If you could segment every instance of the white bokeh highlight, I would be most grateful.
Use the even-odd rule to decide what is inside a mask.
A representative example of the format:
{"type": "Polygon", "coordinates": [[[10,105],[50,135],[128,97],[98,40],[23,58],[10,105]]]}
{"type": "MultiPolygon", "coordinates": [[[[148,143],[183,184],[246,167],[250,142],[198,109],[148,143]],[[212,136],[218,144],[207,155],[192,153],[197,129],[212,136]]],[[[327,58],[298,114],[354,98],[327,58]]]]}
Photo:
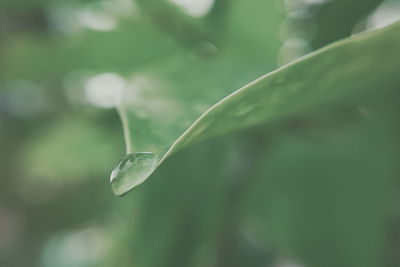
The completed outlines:
{"type": "Polygon", "coordinates": [[[84,89],[85,96],[88,102],[95,106],[102,108],[111,108],[116,107],[120,103],[121,99],[122,92],[124,88],[126,83],[125,79],[117,74],[113,73],[103,73],[91,77],[86,81],[84,89]]]}
{"type": "Polygon", "coordinates": [[[206,15],[211,9],[214,3],[214,0],[170,0],[170,1],[178,6],[185,12],[194,17],[201,17],[206,15]]]}

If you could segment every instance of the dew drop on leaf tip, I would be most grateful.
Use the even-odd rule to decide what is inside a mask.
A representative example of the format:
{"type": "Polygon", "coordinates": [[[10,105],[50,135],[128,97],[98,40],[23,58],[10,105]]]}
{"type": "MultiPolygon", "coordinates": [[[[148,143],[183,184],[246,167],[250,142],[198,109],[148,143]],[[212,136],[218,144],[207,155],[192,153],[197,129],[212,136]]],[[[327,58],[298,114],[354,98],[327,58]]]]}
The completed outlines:
{"type": "Polygon", "coordinates": [[[113,168],[110,179],[111,187],[115,195],[121,196],[123,195],[140,184],[153,172],[157,165],[158,161],[158,157],[154,153],[148,152],[138,152],[127,155],[113,168]]]}

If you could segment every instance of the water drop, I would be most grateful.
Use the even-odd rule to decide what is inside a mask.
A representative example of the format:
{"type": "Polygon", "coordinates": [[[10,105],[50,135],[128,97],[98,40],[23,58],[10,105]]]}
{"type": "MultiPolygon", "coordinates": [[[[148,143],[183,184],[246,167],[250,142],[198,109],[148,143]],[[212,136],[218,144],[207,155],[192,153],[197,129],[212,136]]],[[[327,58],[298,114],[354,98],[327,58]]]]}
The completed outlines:
{"type": "Polygon", "coordinates": [[[150,152],[136,152],[138,153],[129,154],[124,157],[114,168],[111,174],[110,180],[112,189],[115,195],[121,196],[140,184],[153,172],[157,165],[158,157],[154,154],[150,152]]]}

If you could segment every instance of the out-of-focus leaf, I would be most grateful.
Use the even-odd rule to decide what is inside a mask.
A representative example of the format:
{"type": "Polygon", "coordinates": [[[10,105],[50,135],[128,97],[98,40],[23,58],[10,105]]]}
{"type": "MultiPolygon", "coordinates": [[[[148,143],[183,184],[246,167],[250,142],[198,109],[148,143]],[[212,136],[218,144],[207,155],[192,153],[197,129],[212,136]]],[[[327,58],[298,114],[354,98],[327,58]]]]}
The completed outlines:
{"type": "MultiPolygon", "coordinates": [[[[392,206],[395,193],[395,185],[398,181],[398,140],[399,129],[396,123],[399,110],[395,101],[386,100],[392,96],[393,100],[399,95],[395,86],[390,90],[374,94],[375,99],[368,106],[377,113],[373,116],[362,114],[352,105],[339,108],[343,113],[331,110],[327,113],[335,116],[311,113],[295,126],[277,131],[270,139],[256,176],[250,179],[247,194],[247,204],[244,209],[247,218],[252,220],[248,226],[253,233],[282,254],[290,255],[310,266],[360,266],[367,267],[384,266],[389,253],[385,250],[388,241],[387,224],[393,214],[392,206]],[[383,102],[379,95],[388,97],[383,102]]],[[[360,96],[357,101],[366,97],[360,96]]]]}
{"type": "Polygon", "coordinates": [[[89,123],[81,119],[74,119],[70,117],[59,120],[49,127],[44,127],[36,134],[26,141],[26,149],[21,157],[21,173],[28,181],[24,181],[31,183],[53,185],[67,185],[71,183],[84,182],[84,178],[96,176],[100,175],[108,170],[107,164],[112,158],[116,156],[121,143],[107,141],[107,137],[111,135],[107,130],[93,123],[89,123]]]}
{"type": "MultiPolygon", "coordinates": [[[[146,84],[147,88],[159,88],[153,92],[146,90],[147,96],[142,95],[136,86],[125,92],[121,109],[128,136],[136,151],[152,152],[155,156],[150,160],[143,160],[139,154],[130,155],[119,164],[112,175],[113,190],[118,195],[122,195],[142,182],[171,154],[201,139],[230,132],[292,114],[319,104],[333,102],[338,99],[346,99],[358,93],[362,94],[381,87],[383,81],[389,85],[399,82],[398,70],[399,62],[395,55],[399,55],[400,40],[399,36],[400,24],[397,23],[381,30],[358,35],[323,48],[260,78],[224,98],[206,111],[190,126],[191,122],[201,114],[203,109],[218,99],[222,92],[215,90],[206,97],[196,90],[180,91],[178,96],[171,93],[160,75],[153,78],[160,80],[157,84],[146,84]],[[138,107],[140,97],[153,98],[154,105],[147,101],[146,106],[138,107]],[[146,171],[135,172],[135,168],[146,165],[146,171]],[[378,67],[376,66],[383,60],[385,64],[378,67]],[[155,96],[159,97],[160,101],[156,101],[155,96]]],[[[197,64],[195,68],[211,69],[211,71],[202,73],[199,77],[194,70],[193,64],[182,64],[183,60],[169,62],[169,66],[176,66],[170,75],[182,76],[181,80],[186,81],[196,79],[202,83],[198,90],[214,88],[208,85],[212,72],[218,65],[218,61],[213,62],[214,66],[197,64]]],[[[222,82],[224,78],[222,70],[218,76],[222,82]]],[[[128,152],[133,148],[127,147],[128,152]]]]}
{"type": "Polygon", "coordinates": [[[50,80],[61,79],[68,71],[87,70],[102,72],[108,71],[119,72],[130,72],[147,63],[156,60],[172,53],[177,50],[177,46],[165,36],[161,35],[154,27],[144,20],[134,20],[122,24],[118,31],[102,32],[89,31],[83,36],[76,34],[69,38],[50,38],[44,35],[38,35],[33,38],[29,36],[20,35],[8,37],[1,45],[1,51],[2,61],[0,65],[2,69],[1,78],[7,80],[22,78],[30,80],[50,80]]]}
{"type": "Polygon", "coordinates": [[[316,8],[315,15],[313,16],[318,26],[316,36],[311,41],[312,45],[314,49],[319,48],[332,42],[346,37],[351,35],[352,32],[357,23],[364,18],[370,13],[377,8],[377,6],[383,2],[383,0],[370,0],[366,1],[362,0],[349,1],[345,0],[335,0],[333,1],[327,1],[316,8]],[[338,12],[342,14],[340,20],[337,19],[338,12]]]}
{"type": "Polygon", "coordinates": [[[208,31],[204,29],[200,23],[200,21],[184,13],[176,6],[169,1],[159,0],[138,0],[137,2],[141,9],[147,13],[154,23],[158,25],[158,27],[180,42],[186,45],[190,48],[194,48],[198,45],[204,42],[214,43],[208,31]]]}

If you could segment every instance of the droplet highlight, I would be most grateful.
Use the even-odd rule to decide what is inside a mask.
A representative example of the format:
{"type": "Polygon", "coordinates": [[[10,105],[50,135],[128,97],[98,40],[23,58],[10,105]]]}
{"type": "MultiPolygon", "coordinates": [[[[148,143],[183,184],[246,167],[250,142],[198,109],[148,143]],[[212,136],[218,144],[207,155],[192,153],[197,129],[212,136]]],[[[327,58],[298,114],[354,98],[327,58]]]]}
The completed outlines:
{"type": "Polygon", "coordinates": [[[158,161],[158,157],[154,153],[148,152],[136,152],[138,153],[129,154],[124,157],[114,168],[111,174],[110,181],[112,189],[115,195],[119,196],[123,195],[140,184],[145,181],[148,176],[153,172],[157,165],[158,161]]]}

